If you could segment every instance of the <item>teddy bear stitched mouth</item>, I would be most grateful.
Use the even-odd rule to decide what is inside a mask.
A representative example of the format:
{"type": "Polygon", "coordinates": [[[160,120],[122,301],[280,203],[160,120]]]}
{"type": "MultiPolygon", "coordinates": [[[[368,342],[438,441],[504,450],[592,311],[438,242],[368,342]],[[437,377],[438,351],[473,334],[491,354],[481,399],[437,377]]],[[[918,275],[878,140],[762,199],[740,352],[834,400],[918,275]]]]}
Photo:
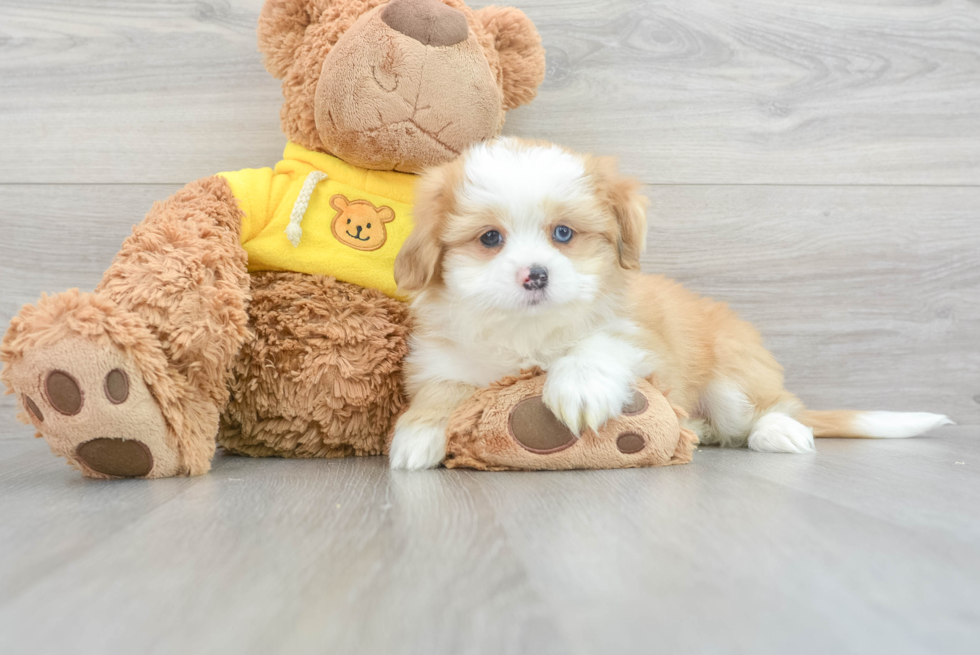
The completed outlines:
{"type": "MultiPolygon", "coordinates": [[[[457,156],[461,153],[461,150],[453,147],[441,140],[439,136],[444,130],[453,125],[454,121],[451,121],[435,132],[428,130],[419,124],[414,118],[415,117],[394,122],[383,125],[368,131],[368,133],[376,132],[385,129],[391,129],[403,124],[407,124],[413,126],[423,135],[430,139],[438,145],[457,156]]],[[[430,107],[424,107],[420,109],[427,109],[430,107]]]]}
{"type": "MultiPolygon", "coordinates": [[[[414,126],[419,132],[455,156],[459,155],[461,150],[450,145],[439,138],[440,134],[456,122],[451,120],[434,132],[420,124],[416,118],[419,112],[432,109],[431,105],[417,106],[419,96],[418,92],[414,102],[409,102],[397,94],[402,77],[400,73],[393,73],[394,85],[390,89],[379,79],[377,65],[371,67],[372,78],[379,89],[386,95],[395,97],[402,101],[411,112],[411,116],[405,119],[391,122],[385,122],[379,109],[379,118],[382,124],[377,127],[368,129],[367,133],[376,133],[382,130],[393,129],[403,124],[414,126]]],[[[419,91],[423,87],[425,73],[421,73],[423,81],[419,86],[419,91]]],[[[336,128],[336,123],[331,115],[330,119],[336,128]]],[[[422,66],[424,70],[424,61],[422,66]]]]}
{"type": "MultiPolygon", "coordinates": [[[[411,126],[418,130],[418,132],[454,156],[458,156],[462,151],[439,139],[439,135],[454,124],[454,121],[450,121],[434,132],[422,126],[415,118],[415,112],[430,109],[430,105],[413,110],[413,116],[409,118],[380,124],[376,127],[372,127],[361,130],[361,134],[373,135],[383,131],[391,130],[401,125],[406,124],[411,126]]],[[[327,118],[330,123],[336,132],[342,133],[334,118],[331,111],[327,111],[327,118]]],[[[379,111],[379,119],[381,118],[379,111]]]]}

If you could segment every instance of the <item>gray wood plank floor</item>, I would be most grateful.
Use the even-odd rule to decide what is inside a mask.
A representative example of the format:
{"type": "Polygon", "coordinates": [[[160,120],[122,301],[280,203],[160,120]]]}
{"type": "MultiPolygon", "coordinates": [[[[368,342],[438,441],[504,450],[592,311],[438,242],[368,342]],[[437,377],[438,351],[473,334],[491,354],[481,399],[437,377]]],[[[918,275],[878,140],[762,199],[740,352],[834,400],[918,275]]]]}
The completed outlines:
{"type": "Polygon", "coordinates": [[[895,442],[824,440],[815,455],[791,456],[702,448],[690,466],[651,470],[502,474],[439,470],[415,474],[389,471],[384,458],[313,461],[256,460],[219,456],[211,474],[200,478],[102,483],[84,479],[49,455],[43,442],[8,442],[0,452],[0,652],[13,653],[59,652],[430,653],[975,653],[980,639],[980,438],[975,427],[956,427],[931,437],[895,442]]]}
{"type": "MultiPolygon", "coordinates": [[[[788,386],[815,408],[921,409],[948,413],[961,424],[920,439],[891,442],[820,440],[817,454],[797,457],[702,449],[690,466],[642,471],[488,474],[445,470],[414,474],[388,472],[384,458],[306,462],[218,457],[213,474],[195,479],[101,483],[79,478],[15,421],[12,399],[0,398],[0,652],[673,653],[980,653],[980,4],[971,0],[744,0],[514,0],[538,25],[548,51],[548,77],[536,102],[511,114],[506,131],[621,157],[625,169],[645,182],[653,205],[645,270],[665,273],[730,304],[757,325],[787,370],[788,386]]],[[[0,326],[42,291],[94,287],[120,242],[153,203],[200,175],[274,163],[281,152],[278,83],[265,73],[255,46],[254,22],[262,0],[0,0],[0,298],[0,326]]]]}

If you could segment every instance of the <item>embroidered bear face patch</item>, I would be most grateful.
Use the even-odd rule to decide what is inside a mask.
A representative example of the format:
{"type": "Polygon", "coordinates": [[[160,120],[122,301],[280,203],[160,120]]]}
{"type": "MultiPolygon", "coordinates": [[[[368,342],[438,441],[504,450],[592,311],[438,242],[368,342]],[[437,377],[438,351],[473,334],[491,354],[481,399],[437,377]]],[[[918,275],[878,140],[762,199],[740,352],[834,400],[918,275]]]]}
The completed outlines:
{"type": "Polygon", "coordinates": [[[351,201],[343,195],[337,194],[330,199],[330,204],[338,213],[333,219],[331,227],[333,235],[341,242],[353,248],[364,251],[373,251],[383,246],[387,238],[386,224],[396,219],[394,209],[387,206],[377,207],[367,200],[359,200],[351,201]]]}

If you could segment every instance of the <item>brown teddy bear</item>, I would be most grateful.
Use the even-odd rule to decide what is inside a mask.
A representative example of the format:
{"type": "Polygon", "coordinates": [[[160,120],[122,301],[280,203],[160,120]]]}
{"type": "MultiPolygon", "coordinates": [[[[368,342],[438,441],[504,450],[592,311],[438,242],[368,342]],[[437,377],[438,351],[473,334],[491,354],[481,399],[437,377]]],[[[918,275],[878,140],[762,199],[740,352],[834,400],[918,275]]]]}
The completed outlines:
{"type": "Polygon", "coordinates": [[[89,477],[161,477],[208,472],[217,441],[232,451],[257,456],[327,457],[381,453],[393,418],[405,403],[400,384],[400,361],[406,350],[407,312],[395,293],[391,262],[411,228],[413,172],[453,159],[467,145],[499,135],[506,111],[532,100],[544,75],[544,52],[533,24],[517,9],[492,7],[474,11],[458,0],[267,0],[259,17],[258,38],[268,71],[283,81],[282,127],[290,142],[276,167],[224,173],[193,182],[153,208],[128,238],[93,294],[67,291],[26,306],[12,322],[0,346],[4,382],[19,399],[24,415],[55,452],[89,477]]]}

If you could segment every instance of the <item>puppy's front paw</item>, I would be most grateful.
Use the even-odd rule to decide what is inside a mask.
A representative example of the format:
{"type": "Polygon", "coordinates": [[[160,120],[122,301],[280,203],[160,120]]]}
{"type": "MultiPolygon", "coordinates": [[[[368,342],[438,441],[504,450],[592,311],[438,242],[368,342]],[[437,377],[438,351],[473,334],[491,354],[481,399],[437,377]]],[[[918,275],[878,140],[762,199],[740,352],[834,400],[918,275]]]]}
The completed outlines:
{"type": "Polygon", "coordinates": [[[632,396],[633,377],[628,370],[620,370],[614,366],[604,366],[587,365],[572,358],[567,358],[557,362],[548,372],[543,392],[543,401],[550,410],[578,436],[586,427],[596,431],[608,420],[621,414],[624,406],[632,396]]]}
{"type": "Polygon", "coordinates": [[[400,420],[396,427],[389,454],[389,462],[392,469],[419,470],[438,467],[445,457],[446,451],[446,441],[445,428],[441,426],[415,423],[408,421],[400,420]]]}

